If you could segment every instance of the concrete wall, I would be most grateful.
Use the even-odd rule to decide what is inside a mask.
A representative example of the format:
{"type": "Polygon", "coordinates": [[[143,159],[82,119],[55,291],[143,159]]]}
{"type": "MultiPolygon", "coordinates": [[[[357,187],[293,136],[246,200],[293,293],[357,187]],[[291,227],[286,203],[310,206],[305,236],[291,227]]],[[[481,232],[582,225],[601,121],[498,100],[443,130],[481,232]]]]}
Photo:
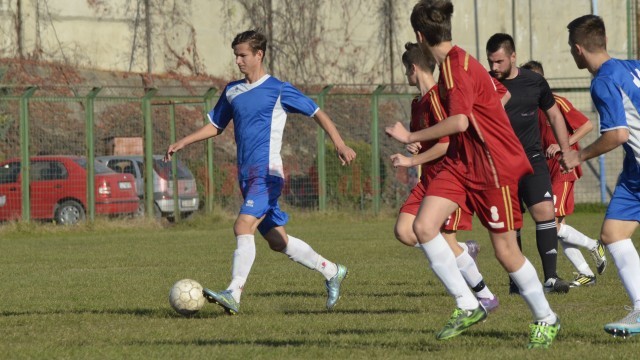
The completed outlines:
{"type": "MultiPolygon", "coordinates": [[[[147,68],[147,50],[151,49],[151,71],[157,73],[173,71],[185,74],[206,73],[229,80],[239,76],[234,64],[230,43],[235,33],[253,27],[240,1],[224,0],[168,0],[162,2],[162,8],[153,8],[151,13],[152,33],[150,46],[145,41],[144,0],[20,0],[22,9],[18,13],[18,0],[0,0],[0,57],[17,57],[21,48],[22,56],[72,64],[82,67],[110,70],[145,72],[147,68]]],[[[406,41],[416,41],[409,22],[409,15],[416,0],[397,0],[392,2],[395,15],[392,41],[393,55],[390,60],[389,43],[381,39],[382,19],[379,9],[385,0],[368,1],[362,0],[307,0],[307,4],[319,6],[318,14],[304,18],[298,14],[282,14],[274,17],[272,24],[276,38],[286,24],[284,16],[310,22],[314,29],[310,38],[277,39],[288,48],[274,54],[273,71],[280,77],[296,83],[344,83],[351,84],[401,82],[405,82],[399,59],[406,41]],[[297,58],[312,48],[309,55],[297,62],[297,58]],[[305,69],[295,69],[296,63],[302,63],[305,69]]],[[[484,48],[487,38],[496,32],[507,32],[515,36],[519,63],[533,58],[543,62],[548,78],[587,77],[586,73],[575,68],[568,48],[566,25],[571,19],[591,12],[592,0],[454,0],[453,36],[456,43],[487,64],[484,48]]],[[[608,28],[609,50],[614,56],[626,58],[628,53],[626,0],[599,0],[597,12],[604,18],[608,28]]],[[[283,0],[272,0],[275,11],[284,9],[283,0]]]]}

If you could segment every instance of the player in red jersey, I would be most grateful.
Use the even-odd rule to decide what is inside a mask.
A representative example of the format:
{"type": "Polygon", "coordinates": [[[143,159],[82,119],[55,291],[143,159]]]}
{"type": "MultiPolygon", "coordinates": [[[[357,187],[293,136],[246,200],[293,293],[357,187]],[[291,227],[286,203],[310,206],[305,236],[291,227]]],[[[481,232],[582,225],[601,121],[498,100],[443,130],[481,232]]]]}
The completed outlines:
{"type": "Polygon", "coordinates": [[[459,207],[470,212],[475,211],[483,225],[488,229],[497,259],[521,289],[521,295],[532,311],[535,322],[530,325],[529,348],[549,347],[560,327],[559,319],[550,307],[534,267],[522,254],[517,244],[515,230],[522,223],[517,194],[517,185],[520,177],[533,172],[522,147],[514,133],[489,74],[477,60],[451,42],[451,19],[454,5],[448,0],[424,0],[416,4],[411,15],[411,22],[419,44],[433,55],[440,67],[439,90],[448,117],[438,124],[411,134],[399,122],[385,130],[389,135],[404,143],[433,140],[449,135],[459,134],[452,137],[442,169],[430,184],[414,224],[414,230],[433,271],[456,301],[457,306],[448,322],[437,335],[437,339],[447,339],[456,336],[486,317],[486,313],[466,285],[456,266],[454,254],[439,231],[444,220],[459,207]]]}
{"type": "MultiPolygon", "coordinates": [[[[566,223],[566,217],[574,212],[574,182],[582,176],[582,170],[580,165],[568,172],[563,171],[559,162],[560,150],[547,118],[542,111],[539,111],[539,124],[543,149],[547,158],[547,162],[551,176],[556,218],[558,223],[558,237],[566,255],[578,272],[571,286],[576,287],[584,285],[594,285],[596,281],[595,275],[588,265],[578,247],[583,247],[588,249],[595,263],[599,274],[603,273],[607,264],[603,245],[598,241],[588,237],[566,223]]],[[[563,116],[569,135],[569,143],[573,150],[579,150],[578,142],[593,129],[593,125],[585,115],[580,112],[564,97],[554,94],[555,101],[563,116]]],[[[531,70],[544,76],[544,70],[542,64],[536,61],[529,61],[520,67],[531,70]]]]}
{"type": "MultiPolygon", "coordinates": [[[[449,138],[446,136],[439,139],[425,142],[418,142],[407,145],[407,150],[416,156],[408,157],[401,154],[395,154],[390,157],[394,166],[411,167],[419,165],[421,169],[421,179],[413,189],[401,208],[394,230],[397,239],[407,246],[417,246],[418,241],[413,229],[413,224],[429,183],[436,176],[449,144],[449,138]]],[[[416,131],[436,124],[447,116],[439,99],[433,73],[435,66],[435,61],[431,54],[425,54],[416,43],[407,43],[402,58],[406,76],[409,84],[417,87],[421,94],[412,101],[410,129],[416,131]]],[[[459,209],[450,215],[442,227],[442,233],[455,255],[457,265],[468,285],[487,311],[494,311],[499,305],[498,300],[485,284],[474,260],[479,249],[477,242],[471,240],[464,243],[458,243],[456,237],[457,230],[472,230],[472,214],[459,209]]]]}

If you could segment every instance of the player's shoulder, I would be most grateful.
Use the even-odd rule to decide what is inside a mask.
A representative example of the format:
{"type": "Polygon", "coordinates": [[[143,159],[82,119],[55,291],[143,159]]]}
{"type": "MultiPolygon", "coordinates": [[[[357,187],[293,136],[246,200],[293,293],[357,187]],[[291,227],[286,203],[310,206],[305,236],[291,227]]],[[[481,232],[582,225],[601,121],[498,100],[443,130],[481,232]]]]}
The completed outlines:
{"type": "Polygon", "coordinates": [[[565,114],[571,111],[574,107],[572,103],[566,98],[562,96],[558,95],[554,93],[553,96],[557,105],[561,111],[565,114]]]}

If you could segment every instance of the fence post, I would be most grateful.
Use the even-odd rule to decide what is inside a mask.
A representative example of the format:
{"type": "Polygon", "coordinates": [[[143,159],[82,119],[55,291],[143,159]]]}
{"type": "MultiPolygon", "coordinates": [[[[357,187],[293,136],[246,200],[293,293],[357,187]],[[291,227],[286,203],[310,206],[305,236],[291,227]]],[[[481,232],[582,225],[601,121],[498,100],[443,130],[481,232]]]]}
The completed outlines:
{"type": "Polygon", "coordinates": [[[144,120],[144,139],[145,189],[145,213],[148,218],[154,218],[154,214],[155,210],[154,206],[153,169],[153,129],[151,111],[151,99],[156,93],[158,89],[151,88],[146,90],[146,92],[142,99],[142,109],[144,120]]]}
{"type": "MultiPolygon", "coordinates": [[[[318,180],[318,207],[320,211],[325,211],[327,206],[326,176],[326,153],[325,132],[318,124],[317,141],[317,158],[318,180]]],[[[330,90],[335,86],[333,85],[326,85],[318,95],[318,105],[321,109],[324,107],[326,96],[330,90]]]]}
{"type": "Polygon", "coordinates": [[[372,163],[371,166],[372,172],[371,177],[373,196],[373,210],[375,214],[378,214],[380,210],[381,183],[380,168],[379,132],[378,129],[379,125],[378,106],[379,97],[386,85],[379,85],[375,90],[372,95],[371,110],[372,114],[371,135],[371,159],[372,163]]]}
{"type": "Polygon", "coordinates": [[[20,142],[21,168],[22,208],[22,220],[25,222],[30,222],[30,167],[29,144],[29,116],[28,112],[29,98],[32,97],[37,88],[38,87],[33,86],[27,88],[20,98],[20,142]]]}
{"type": "Polygon", "coordinates": [[[102,89],[103,88],[95,87],[87,94],[85,101],[85,127],[87,151],[87,195],[88,220],[93,223],[95,219],[95,154],[94,131],[94,106],[95,98],[102,89]]]}
{"type": "MultiPolygon", "coordinates": [[[[213,139],[206,139],[206,153],[207,169],[206,200],[206,213],[213,213],[214,193],[214,178],[213,155],[213,139]]],[[[212,99],[217,92],[217,88],[209,88],[204,95],[205,113],[204,123],[205,125],[209,123],[208,119],[206,115],[213,106],[212,99]]]]}
{"type": "MultiPolygon", "coordinates": [[[[172,174],[173,194],[172,192],[173,201],[174,221],[178,223],[180,219],[179,198],[178,173],[177,166],[177,156],[172,156],[171,167],[172,165],[172,174]]],[[[172,144],[176,142],[176,134],[175,111],[175,104],[172,100],[169,107],[170,117],[170,143],[172,144]]]]}

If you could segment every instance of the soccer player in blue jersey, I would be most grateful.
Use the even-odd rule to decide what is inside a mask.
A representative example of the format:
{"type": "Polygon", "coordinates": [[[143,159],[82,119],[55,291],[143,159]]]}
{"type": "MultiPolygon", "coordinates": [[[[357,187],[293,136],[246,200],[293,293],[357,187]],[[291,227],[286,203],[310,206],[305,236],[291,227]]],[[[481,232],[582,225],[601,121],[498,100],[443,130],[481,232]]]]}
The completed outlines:
{"type": "Polygon", "coordinates": [[[621,60],[612,57],[607,53],[605,24],[601,18],[595,15],[585,15],[574,20],[568,24],[569,38],[571,53],[578,68],[588,70],[593,76],[590,90],[592,99],[599,114],[601,136],[588,146],[578,151],[566,151],[562,160],[565,170],[571,170],[582,162],[610,151],[622,145],[625,154],[622,171],[607,210],[601,230],[601,240],[609,251],[618,270],[619,275],[632,303],[629,314],[621,320],[604,325],[604,330],[613,335],[629,336],[640,334],[640,258],[631,238],[640,221],[640,60],[621,60]]]}
{"type": "Polygon", "coordinates": [[[172,155],[189,144],[219,135],[233,118],[237,149],[238,179],[244,202],[234,225],[237,247],[234,253],[232,267],[232,280],[226,290],[218,292],[204,289],[204,295],[208,300],[221,306],[230,315],[238,314],[241,294],[255,258],[256,251],[254,236],[256,228],[267,241],[271,249],[286,254],[290,259],[319,272],[325,277],[328,296],[326,308],[332,310],[340,297],[340,287],[348,272],[346,266],[331,262],[314,251],[307,243],[286,233],[284,226],[289,216],[280,209],[278,202],[284,182],[283,164],[280,152],[287,113],[299,113],[313,118],[327,133],[334,144],[342,165],[348,164],[355,159],[356,153],[346,145],[329,116],[310,99],[289,83],[281,81],[267,74],[263,64],[267,41],[266,37],[258,31],[250,30],[237,34],[232,43],[236,65],[246,78],[227,84],[215,107],[208,114],[210,122],[200,129],[170,145],[166,153],[165,160],[170,160],[172,155]]]}

